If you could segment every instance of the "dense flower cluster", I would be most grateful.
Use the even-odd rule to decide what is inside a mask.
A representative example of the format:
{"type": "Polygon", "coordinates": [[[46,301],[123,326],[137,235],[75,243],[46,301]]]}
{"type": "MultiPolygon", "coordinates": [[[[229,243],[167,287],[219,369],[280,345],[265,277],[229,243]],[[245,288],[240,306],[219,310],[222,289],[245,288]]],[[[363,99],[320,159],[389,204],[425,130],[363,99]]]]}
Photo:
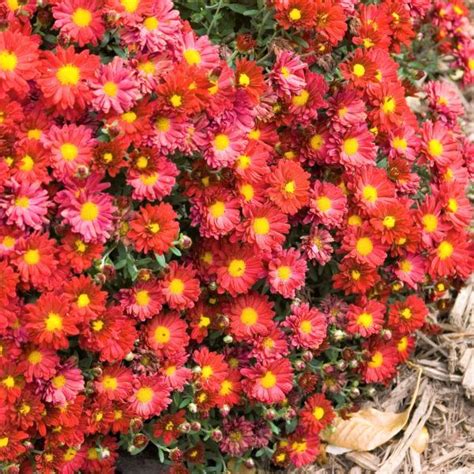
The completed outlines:
{"type": "Polygon", "coordinates": [[[420,91],[422,111],[413,112],[406,99],[417,90],[400,76],[394,54],[402,55],[423,24],[435,24],[443,53],[453,53],[465,84],[474,82],[474,45],[466,33],[467,9],[460,1],[390,0],[366,4],[348,0],[273,0],[266,5],[276,31],[296,40],[275,42],[263,61],[257,60],[252,34],[238,36],[234,55],[194,32],[170,0],[0,0],[0,461],[6,469],[47,473],[113,473],[119,444],[135,454],[153,442],[161,460],[172,464],[173,472],[203,472],[203,465],[222,473],[230,456],[252,463],[255,456],[268,457],[276,466],[301,466],[316,461],[320,448],[320,436],[337,414],[357,409],[358,397],[374,383],[388,383],[413,350],[416,330],[430,329],[427,302],[443,298],[472,272],[473,262],[468,230],[472,210],[465,191],[473,170],[473,147],[462,134],[458,121],[464,110],[456,87],[443,80],[427,80],[420,91]]]}

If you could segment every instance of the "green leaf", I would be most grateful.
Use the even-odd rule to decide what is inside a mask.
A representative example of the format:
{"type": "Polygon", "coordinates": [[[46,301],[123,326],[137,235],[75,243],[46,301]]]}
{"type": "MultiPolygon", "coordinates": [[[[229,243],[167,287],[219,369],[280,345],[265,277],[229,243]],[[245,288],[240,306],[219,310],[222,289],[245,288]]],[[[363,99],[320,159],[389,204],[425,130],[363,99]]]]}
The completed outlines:
{"type": "Polygon", "coordinates": [[[156,254],[155,252],[155,258],[157,262],[160,266],[160,267],[165,268],[167,265],[166,260],[164,256],[165,255],[156,254]]]}

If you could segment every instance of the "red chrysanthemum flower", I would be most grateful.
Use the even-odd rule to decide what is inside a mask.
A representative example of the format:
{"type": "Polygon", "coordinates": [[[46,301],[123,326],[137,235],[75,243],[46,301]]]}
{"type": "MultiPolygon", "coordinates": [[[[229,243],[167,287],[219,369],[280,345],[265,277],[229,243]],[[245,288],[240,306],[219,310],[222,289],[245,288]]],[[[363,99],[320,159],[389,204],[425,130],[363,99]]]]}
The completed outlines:
{"type": "Polygon", "coordinates": [[[350,128],[349,130],[345,131],[343,135],[337,138],[336,147],[329,151],[333,155],[337,155],[341,164],[351,168],[359,168],[365,165],[371,165],[375,164],[376,152],[376,148],[373,135],[368,131],[365,125],[359,125],[361,126],[350,128]]]}
{"type": "Polygon", "coordinates": [[[314,9],[315,7],[315,28],[317,33],[325,40],[334,46],[338,44],[343,38],[347,29],[345,12],[340,4],[331,0],[315,0],[314,9]]]}
{"type": "Polygon", "coordinates": [[[229,366],[225,361],[223,355],[215,352],[210,352],[207,348],[207,346],[193,352],[193,359],[199,368],[199,379],[204,389],[216,392],[220,389],[222,383],[229,374],[229,366]]]}
{"type": "Polygon", "coordinates": [[[359,262],[368,264],[374,267],[377,267],[383,263],[386,257],[385,247],[381,244],[378,238],[373,233],[372,229],[368,225],[364,225],[350,232],[343,237],[342,250],[347,252],[347,257],[354,258],[359,262]]]}
{"type": "Polygon", "coordinates": [[[163,254],[167,252],[173,244],[178,235],[179,229],[179,225],[176,219],[177,215],[170,204],[166,203],[161,203],[155,206],[148,204],[141,207],[136,217],[130,223],[130,229],[126,236],[132,241],[134,246],[138,251],[147,253],[151,251],[158,254],[163,254]]]}
{"type": "Polygon", "coordinates": [[[56,20],[53,27],[60,29],[62,35],[69,38],[78,43],[79,46],[84,46],[89,43],[93,45],[97,44],[99,39],[103,36],[105,30],[102,18],[102,11],[97,0],[64,0],[54,5],[52,10],[53,16],[56,20]]]}
{"type": "Polygon", "coordinates": [[[237,340],[244,341],[251,337],[258,335],[264,335],[268,333],[273,324],[274,313],[272,304],[269,300],[267,296],[251,292],[247,294],[239,296],[231,301],[225,308],[225,314],[230,318],[230,330],[237,340]]]}
{"type": "Polygon", "coordinates": [[[403,335],[409,334],[420,328],[424,325],[428,311],[422,299],[415,295],[410,295],[403,301],[396,302],[390,306],[388,323],[392,329],[403,335]]]}
{"type": "Polygon", "coordinates": [[[276,13],[275,18],[278,23],[285,29],[295,28],[298,29],[308,29],[314,27],[315,23],[314,4],[313,0],[292,0],[282,1],[281,0],[275,2],[276,13]]]}
{"type": "Polygon", "coordinates": [[[161,438],[165,445],[169,445],[175,441],[183,434],[180,429],[180,425],[185,422],[185,410],[179,410],[178,412],[161,416],[159,420],[153,425],[153,436],[156,438],[161,438]]]}
{"type": "Polygon", "coordinates": [[[72,317],[69,305],[65,304],[64,300],[57,296],[49,293],[43,293],[34,304],[30,304],[26,306],[25,325],[29,339],[33,342],[40,345],[49,345],[55,349],[66,349],[69,345],[68,337],[79,333],[76,320],[72,317]]]}
{"type": "Polygon", "coordinates": [[[86,49],[77,54],[73,46],[66,49],[58,46],[54,52],[48,51],[43,51],[43,57],[40,68],[41,75],[37,82],[47,102],[63,110],[71,109],[76,107],[80,110],[84,109],[91,99],[91,92],[87,82],[93,78],[100,61],[98,56],[93,55],[86,49]]]}
{"type": "Polygon", "coordinates": [[[0,260],[0,304],[6,304],[9,299],[13,299],[16,294],[16,286],[18,282],[19,278],[18,274],[14,270],[8,263],[6,260],[0,260]]]}
{"type": "Polygon", "coordinates": [[[98,242],[86,243],[79,234],[69,232],[62,238],[62,245],[60,249],[59,256],[60,262],[64,265],[70,266],[73,271],[79,274],[91,266],[93,261],[101,257],[103,249],[103,244],[98,242]]]}
{"type": "Polygon", "coordinates": [[[305,278],[307,270],[307,264],[299,251],[293,248],[289,248],[278,252],[271,260],[268,265],[268,274],[267,279],[269,283],[272,293],[276,293],[281,295],[286,298],[294,298],[297,290],[301,289],[305,283],[305,278]]]}
{"type": "Polygon", "coordinates": [[[458,146],[457,142],[449,129],[439,122],[432,123],[430,120],[423,123],[421,149],[424,153],[429,163],[435,163],[438,165],[446,166],[455,160],[459,152],[458,146]]]}
{"type": "Polygon", "coordinates": [[[152,320],[147,325],[147,343],[157,354],[165,356],[171,356],[177,353],[185,350],[189,342],[189,337],[187,334],[187,325],[185,321],[181,319],[178,313],[171,312],[159,315],[152,320]]]}
{"type": "Polygon", "coordinates": [[[286,397],[293,387],[293,373],[290,361],[285,358],[277,360],[263,363],[251,368],[245,368],[240,370],[241,374],[245,377],[242,381],[242,387],[249,398],[265,403],[271,404],[283,401],[286,397]]]}
{"type": "Polygon", "coordinates": [[[104,368],[101,375],[94,381],[94,385],[100,397],[102,397],[107,400],[115,400],[124,401],[129,397],[132,392],[133,386],[133,374],[131,370],[126,367],[118,365],[115,365],[104,368]]]}
{"type": "Polygon", "coordinates": [[[357,87],[365,87],[368,85],[377,81],[377,65],[367,52],[361,48],[357,48],[353,57],[340,65],[341,72],[345,79],[357,87]]]}
{"type": "Polygon", "coordinates": [[[347,312],[347,325],[346,330],[351,334],[357,334],[363,337],[367,337],[373,334],[377,334],[381,330],[384,323],[385,305],[382,304],[374,300],[370,300],[366,303],[361,305],[350,305],[347,312]]]}
{"type": "Polygon", "coordinates": [[[284,159],[280,159],[276,167],[272,168],[266,179],[270,186],[267,191],[268,196],[282,212],[287,213],[291,215],[296,213],[300,209],[307,204],[308,200],[309,180],[309,173],[306,172],[299,163],[284,159]]]}
{"type": "Polygon", "coordinates": [[[119,292],[120,303],[125,312],[141,321],[148,319],[158,314],[161,310],[163,302],[163,296],[158,282],[154,279],[148,279],[150,280],[140,281],[131,288],[129,289],[121,289],[119,292]]]}
{"type": "Polygon", "coordinates": [[[288,443],[287,447],[289,458],[294,466],[299,467],[313,463],[316,459],[320,451],[320,443],[319,438],[316,434],[298,429],[288,438],[288,443]]]}
{"type": "Polygon", "coordinates": [[[389,380],[394,376],[398,362],[398,356],[396,348],[392,345],[385,342],[381,342],[379,341],[367,346],[368,351],[368,358],[366,363],[362,369],[362,374],[363,378],[366,383],[383,383],[389,380]]]}
{"type": "Polygon", "coordinates": [[[166,275],[161,283],[162,290],[165,301],[171,309],[176,309],[181,310],[193,307],[195,303],[198,299],[200,294],[200,283],[196,276],[196,270],[190,265],[180,265],[175,261],[171,261],[168,267],[166,275]]]}
{"type": "Polygon", "coordinates": [[[60,360],[55,350],[46,347],[28,346],[24,350],[19,363],[19,369],[24,376],[27,382],[31,382],[34,380],[41,379],[48,380],[53,377],[56,372],[60,360]]]}
{"type": "Polygon", "coordinates": [[[108,294],[106,291],[102,291],[98,285],[94,283],[92,279],[85,275],[81,275],[70,280],[64,285],[63,291],[63,295],[70,301],[72,314],[79,320],[85,321],[96,316],[104,311],[108,294]]]}
{"type": "Polygon", "coordinates": [[[373,227],[378,233],[383,244],[391,244],[405,237],[412,227],[412,221],[410,211],[407,207],[405,201],[393,200],[392,202],[378,206],[372,213],[372,217],[370,222],[373,227]]]}
{"type": "Polygon", "coordinates": [[[414,348],[415,344],[415,338],[410,336],[405,335],[398,338],[394,340],[397,352],[399,358],[399,362],[404,362],[408,359],[414,348]]]}
{"type": "Polygon", "coordinates": [[[35,79],[38,75],[38,43],[30,36],[25,35],[18,31],[12,31],[12,28],[5,31],[0,32],[0,97],[11,90],[23,97],[29,90],[28,81],[35,79]]]}
{"type": "Polygon", "coordinates": [[[160,414],[171,402],[169,395],[170,391],[167,385],[163,380],[156,376],[142,376],[136,379],[136,384],[128,400],[130,410],[135,414],[146,419],[160,414]]]}
{"type": "Polygon", "coordinates": [[[261,95],[262,95],[266,88],[262,71],[264,70],[256,65],[255,61],[250,61],[246,59],[238,59],[236,62],[235,81],[236,87],[244,90],[254,103],[258,103],[261,95]]]}
{"type": "Polygon", "coordinates": [[[335,227],[339,227],[347,211],[347,199],[340,187],[336,186],[332,183],[316,180],[313,185],[310,202],[310,212],[315,215],[315,224],[322,224],[330,228],[335,227]]]}
{"type": "Polygon", "coordinates": [[[283,321],[282,326],[291,330],[290,344],[294,347],[299,347],[311,349],[317,349],[326,338],[327,326],[326,317],[316,307],[311,307],[306,303],[301,304],[292,308],[292,313],[283,321]]]}
{"type": "Polygon", "coordinates": [[[221,193],[215,195],[215,193],[205,198],[205,204],[202,210],[199,214],[199,222],[196,221],[196,225],[199,225],[200,234],[205,237],[219,238],[231,232],[240,222],[240,205],[238,199],[232,197],[227,193],[221,193]]]}
{"type": "Polygon", "coordinates": [[[338,272],[332,276],[334,287],[337,289],[343,290],[346,295],[353,294],[364,294],[376,284],[380,279],[377,269],[367,263],[363,263],[351,258],[344,258],[342,262],[340,263],[338,272]]]}
{"type": "Polygon", "coordinates": [[[308,398],[303,408],[300,412],[300,419],[303,426],[309,431],[314,431],[318,432],[322,430],[327,426],[331,424],[331,422],[336,416],[330,401],[322,394],[315,394],[308,398]]]}

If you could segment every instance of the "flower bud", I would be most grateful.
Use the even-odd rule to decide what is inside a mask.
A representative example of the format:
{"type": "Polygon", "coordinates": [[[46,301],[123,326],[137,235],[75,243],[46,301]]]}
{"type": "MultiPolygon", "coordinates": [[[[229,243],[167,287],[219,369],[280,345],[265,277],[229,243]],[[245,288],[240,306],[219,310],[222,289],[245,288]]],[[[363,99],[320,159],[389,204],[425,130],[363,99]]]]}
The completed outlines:
{"type": "Polygon", "coordinates": [[[230,412],[230,407],[226,404],[225,404],[220,408],[220,412],[223,417],[227,417],[230,412]]]}
{"type": "Polygon", "coordinates": [[[359,389],[356,387],[352,387],[350,391],[349,396],[352,398],[358,398],[360,395],[361,394],[359,389]]]}
{"type": "Polygon", "coordinates": [[[131,352],[130,352],[125,356],[125,360],[128,362],[130,362],[134,359],[135,355],[131,352]]]}
{"type": "Polygon", "coordinates": [[[385,329],[385,328],[381,330],[381,335],[384,340],[388,341],[392,339],[392,331],[389,329],[385,329]]]}
{"type": "Polygon", "coordinates": [[[337,329],[332,333],[331,338],[334,342],[339,342],[343,341],[346,337],[346,333],[340,329],[337,329]]]}
{"type": "Polygon", "coordinates": [[[338,360],[336,364],[336,368],[341,371],[345,370],[347,366],[347,365],[346,361],[342,360],[338,360]]]}
{"type": "Polygon", "coordinates": [[[295,369],[298,371],[303,371],[305,369],[306,365],[306,363],[305,362],[301,360],[297,360],[296,362],[295,360],[295,369]]]}
{"type": "Polygon", "coordinates": [[[270,409],[267,409],[264,415],[265,419],[270,421],[275,419],[277,416],[277,412],[272,408],[268,408],[270,409]]]}
{"type": "Polygon", "coordinates": [[[251,469],[255,467],[255,461],[254,463],[253,459],[249,458],[244,461],[244,464],[246,468],[251,469]]]}
{"type": "Polygon", "coordinates": [[[219,442],[223,439],[223,434],[221,430],[217,429],[216,429],[212,431],[211,436],[211,437],[214,441],[219,442]]]}
{"type": "Polygon", "coordinates": [[[191,431],[200,431],[201,429],[201,423],[197,421],[193,421],[191,424],[191,431]]]}
{"type": "Polygon", "coordinates": [[[209,291],[214,292],[217,290],[217,283],[213,281],[209,283],[208,286],[209,291]]]}
{"type": "Polygon", "coordinates": [[[141,433],[138,434],[133,437],[133,445],[138,448],[140,448],[144,446],[149,442],[148,438],[145,434],[141,433]]]}
{"type": "Polygon", "coordinates": [[[229,344],[233,342],[233,337],[231,335],[227,335],[223,338],[223,342],[226,344],[229,344]]]}
{"type": "Polygon", "coordinates": [[[314,357],[312,352],[310,351],[305,351],[302,356],[303,360],[307,362],[310,362],[313,358],[314,357]]]}
{"type": "MultiPolygon", "coordinates": [[[[191,424],[188,422],[184,422],[180,424],[178,428],[180,432],[185,433],[186,433],[190,432],[191,428],[191,424]]],[[[189,408],[189,405],[188,406],[189,408]]]]}
{"type": "Polygon", "coordinates": [[[359,362],[355,359],[353,359],[348,362],[348,366],[350,369],[354,369],[358,368],[359,364],[359,362]]]}
{"type": "Polygon", "coordinates": [[[188,406],[188,410],[192,413],[197,413],[198,409],[197,405],[194,403],[190,403],[188,406]]]}
{"type": "Polygon", "coordinates": [[[143,427],[143,422],[142,420],[138,418],[135,418],[130,421],[130,427],[131,427],[133,431],[140,431],[143,427]]]}
{"type": "Polygon", "coordinates": [[[184,234],[181,234],[179,238],[177,246],[181,249],[184,250],[188,249],[192,246],[193,242],[191,238],[188,236],[184,234]]]}
{"type": "Polygon", "coordinates": [[[182,460],[183,456],[183,455],[182,451],[178,448],[175,448],[171,450],[169,456],[171,461],[175,462],[179,462],[182,460]]]}

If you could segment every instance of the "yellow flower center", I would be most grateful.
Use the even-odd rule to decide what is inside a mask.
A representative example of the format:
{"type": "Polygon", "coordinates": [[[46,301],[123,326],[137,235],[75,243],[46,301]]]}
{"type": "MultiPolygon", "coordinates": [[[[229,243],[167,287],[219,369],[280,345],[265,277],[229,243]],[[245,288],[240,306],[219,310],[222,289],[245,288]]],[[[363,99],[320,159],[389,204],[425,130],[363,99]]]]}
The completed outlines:
{"type": "Polygon", "coordinates": [[[299,453],[305,452],[307,449],[307,443],[304,441],[300,442],[293,442],[291,446],[291,450],[294,452],[299,453]]]}
{"type": "Polygon", "coordinates": [[[32,351],[28,356],[28,362],[33,365],[37,365],[38,364],[42,361],[43,357],[40,351],[32,351]]]}
{"type": "Polygon", "coordinates": [[[263,388],[268,389],[272,388],[276,385],[277,379],[275,375],[270,371],[267,371],[264,376],[260,379],[260,383],[263,388]]]}
{"type": "Polygon", "coordinates": [[[246,201],[248,201],[252,200],[255,194],[254,188],[250,183],[246,183],[239,187],[240,192],[246,201]]]}
{"type": "Polygon", "coordinates": [[[289,18],[293,21],[297,21],[301,19],[302,15],[301,11],[299,9],[295,8],[294,8],[290,10],[289,14],[289,18]]]}
{"type": "Polygon", "coordinates": [[[2,50],[4,51],[0,51],[0,70],[4,71],[5,72],[10,72],[14,71],[17,65],[18,61],[18,59],[15,53],[7,51],[8,50],[2,50]]]}
{"type": "Polygon", "coordinates": [[[278,278],[285,281],[289,279],[292,275],[291,267],[287,266],[280,266],[279,268],[278,266],[277,272],[278,278]]]}
{"type": "Polygon", "coordinates": [[[223,151],[227,149],[229,147],[230,143],[229,137],[227,135],[220,133],[222,134],[217,134],[215,138],[214,139],[214,144],[215,148],[219,151],[223,151]]]}
{"type": "Polygon", "coordinates": [[[458,204],[456,199],[454,198],[449,198],[447,207],[449,212],[454,213],[456,213],[458,209],[458,204]]]}
{"type": "Polygon", "coordinates": [[[406,259],[401,262],[400,263],[400,268],[404,273],[408,273],[412,271],[413,266],[411,262],[408,260],[406,259]]]}
{"type": "Polygon", "coordinates": [[[62,330],[63,326],[62,318],[59,314],[52,312],[49,312],[45,321],[46,330],[49,332],[53,332],[62,330]]]}
{"type": "Polygon", "coordinates": [[[31,129],[27,132],[27,136],[29,139],[38,140],[40,139],[42,135],[42,131],[39,129],[31,129]]]}
{"type": "Polygon", "coordinates": [[[440,260],[445,260],[451,256],[454,250],[453,246],[450,242],[446,241],[442,241],[439,245],[437,249],[437,253],[440,260]]]}
{"type": "Polygon", "coordinates": [[[126,122],[127,123],[131,123],[135,122],[137,118],[137,114],[136,113],[132,111],[127,111],[129,112],[126,112],[121,115],[122,120],[126,122]]]}
{"type": "Polygon", "coordinates": [[[307,334],[311,333],[312,329],[312,325],[311,321],[307,320],[302,320],[299,327],[301,332],[305,333],[303,334],[307,334]]]}
{"type": "Polygon", "coordinates": [[[206,365],[202,367],[202,369],[201,374],[204,379],[206,379],[210,378],[213,374],[214,372],[211,366],[210,365],[206,365]]]}
{"type": "Polygon", "coordinates": [[[176,366],[168,366],[165,370],[165,375],[169,377],[175,374],[176,370],[176,366]]]}
{"type": "Polygon", "coordinates": [[[258,314],[256,310],[251,307],[247,307],[242,310],[241,314],[240,319],[243,324],[247,326],[253,326],[258,320],[258,314]]]}
{"type": "Polygon", "coordinates": [[[384,359],[382,353],[379,351],[378,351],[373,354],[371,359],[368,364],[369,367],[372,368],[378,368],[382,366],[384,359]]]}
{"type": "Polygon", "coordinates": [[[91,325],[92,325],[92,329],[96,332],[98,332],[102,330],[104,326],[104,321],[99,319],[98,320],[94,320],[91,325]]]}
{"type": "Polygon", "coordinates": [[[66,383],[66,379],[64,375],[57,375],[59,376],[55,376],[52,380],[52,384],[54,388],[59,389],[65,386],[66,383]]]}
{"type": "Polygon", "coordinates": [[[422,221],[424,228],[425,232],[430,233],[434,232],[437,229],[438,225],[438,219],[435,215],[431,214],[426,214],[422,217],[422,221]]]}
{"type": "Polygon", "coordinates": [[[383,218],[383,226],[389,229],[391,229],[395,227],[396,221],[395,217],[390,215],[383,218]]]}
{"type": "Polygon", "coordinates": [[[324,417],[325,413],[325,410],[321,407],[318,406],[313,409],[313,415],[315,419],[319,421],[320,420],[324,417]]]}
{"type": "Polygon", "coordinates": [[[137,400],[141,403],[145,404],[150,402],[153,399],[154,393],[153,389],[150,387],[142,387],[136,392],[135,396],[137,400]]]}
{"type": "Polygon", "coordinates": [[[159,232],[160,230],[160,225],[157,223],[149,223],[147,227],[149,231],[153,234],[155,234],[159,232]]]}
{"type": "Polygon", "coordinates": [[[402,352],[406,350],[408,346],[408,338],[405,336],[403,336],[397,344],[397,350],[400,352],[402,352]]]}
{"type": "Polygon", "coordinates": [[[201,55],[199,51],[195,49],[188,49],[184,51],[183,55],[186,62],[190,65],[196,65],[200,64],[202,60],[201,55]]]}
{"type": "Polygon", "coordinates": [[[76,240],[74,244],[75,244],[76,251],[79,253],[83,253],[87,250],[87,246],[86,245],[83,241],[79,240],[76,240]]]}
{"type": "Polygon", "coordinates": [[[351,215],[348,219],[348,224],[351,226],[359,226],[362,224],[362,220],[360,216],[356,215],[351,215]]]}
{"type": "Polygon", "coordinates": [[[56,77],[62,86],[75,86],[79,82],[81,74],[80,73],[80,69],[76,66],[72,64],[67,64],[60,67],[57,72],[56,77]]]}
{"type": "Polygon", "coordinates": [[[85,293],[81,294],[80,294],[76,302],[78,307],[81,308],[88,306],[90,303],[91,302],[89,296],[85,293]]]}
{"type": "Polygon", "coordinates": [[[309,97],[309,93],[307,90],[303,89],[300,94],[293,97],[292,100],[292,104],[295,106],[299,107],[303,107],[308,101],[309,97]]]}
{"type": "Polygon", "coordinates": [[[324,140],[321,134],[316,134],[312,136],[310,140],[310,145],[312,149],[316,151],[321,149],[324,144],[324,140]]]}
{"type": "Polygon", "coordinates": [[[173,94],[170,98],[170,102],[173,107],[177,108],[181,106],[182,104],[182,98],[181,96],[177,94],[173,94]]]}
{"type": "Polygon", "coordinates": [[[35,249],[29,249],[24,255],[24,261],[29,265],[35,265],[39,263],[40,259],[40,255],[39,250],[35,249]]]}
{"type": "Polygon", "coordinates": [[[332,201],[326,196],[320,196],[316,201],[316,205],[319,211],[324,212],[325,212],[329,211],[332,207],[332,201]]]}
{"type": "Polygon", "coordinates": [[[376,188],[371,185],[367,185],[363,187],[362,191],[362,195],[364,199],[365,200],[372,203],[376,201],[378,197],[378,193],[376,188]]]}
{"type": "Polygon", "coordinates": [[[81,28],[89,26],[92,20],[92,14],[89,10],[82,8],[78,8],[73,12],[72,19],[73,23],[77,26],[81,28]]]}
{"type": "Polygon", "coordinates": [[[176,295],[181,295],[184,291],[185,286],[182,280],[178,278],[173,278],[175,279],[172,279],[169,285],[169,290],[171,294],[176,295]]]}
{"type": "Polygon", "coordinates": [[[113,161],[113,157],[112,153],[108,152],[107,152],[103,154],[102,158],[105,163],[111,163],[109,162],[113,161]]]}
{"type": "Polygon", "coordinates": [[[61,145],[60,150],[62,157],[65,161],[72,161],[76,159],[78,155],[79,151],[77,146],[71,143],[65,143],[61,145]]]}
{"type": "Polygon", "coordinates": [[[168,328],[164,326],[158,326],[155,330],[154,334],[154,338],[156,342],[160,344],[164,344],[168,343],[171,337],[171,334],[168,328]]]}
{"type": "Polygon", "coordinates": [[[364,76],[366,71],[364,66],[361,64],[358,63],[353,66],[353,74],[359,78],[364,76]]]}
{"type": "Polygon", "coordinates": [[[256,235],[267,235],[270,230],[270,225],[269,220],[265,217],[258,217],[253,220],[253,229],[256,235]]]}
{"type": "Polygon", "coordinates": [[[407,320],[411,318],[412,316],[412,310],[411,312],[410,308],[404,308],[400,313],[403,318],[407,320]]]}
{"type": "Polygon", "coordinates": [[[136,303],[140,306],[146,306],[149,304],[150,300],[149,292],[146,290],[139,290],[135,295],[135,299],[136,303]]]}
{"type": "Polygon", "coordinates": [[[94,447],[90,448],[89,448],[87,452],[87,459],[92,460],[98,460],[99,458],[99,456],[96,448],[94,447]]]}
{"type": "Polygon", "coordinates": [[[247,74],[243,73],[242,72],[239,76],[238,81],[240,86],[246,87],[250,85],[250,78],[247,74]]]}
{"type": "Polygon", "coordinates": [[[246,169],[250,166],[251,162],[251,160],[249,156],[245,155],[241,155],[237,160],[236,165],[239,169],[245,170],[246,169]]]}
{"type": "Polygon", "coordinates": [[[9,438],[7,437],[1,437],[0,440],[0,448],[4,448],[8,446],[9,442],[9,438]]]}
{"type": "Polygon", "coordinates": [[[209,211],[214,218],[219,218],[223,216],[225,212],[225,203],[222,201],[216,201],[215,203],[210,206],[209,207],[209,211]]]}
{"type": "Polygon", "coordinates": [[[365,328],[368,328],[372,326],[373,322],[373,318],[372,314],[366,312],[362,312],[357,318],[357,324],[365,328]]]}
{"type": "Polygon", "coordinates": [[[88,222],[96,220],[99,214],[99,207],[94,203],[90,201],[86,201],[81,207],[80,214],[81,219],[88,222]]]}
{"type": "Polygon", "coordinates": [[[25,209],[29,207],[29,198],[25,196],[21,196],[23,197],[20,197],[15,200],[15,204],[16,206],[21,208],[25,208],[25,209]]]}
{"type": "Polygon", "coordinates": [[[152,31],[156,30],[158,28],[159,24],[159,22],[157,18],[152,16],[151,17],[147,17],[143,22],[143,24],[147,30],[152,31]]]}
{"type": "Polygon", "coordinates": [[[356,245],[356,250],[360,255],[365,256],[369,255],[373,250],[373,244],[370,238],[366,237],[362,237],[357,240],[356,245]]]}
{"type": "Polygon", "coordinates": [[[358,281],[360,279],[361,275],[361,273],[357,270],[352,270],[351,273],[351,277],[354,281],[358,281]]]}
{"type": "Polygon", "coordinates": [[[33,158],[29,155],[26,155],[22,158],[21,163],[20,170],[25,171],[30,171],[32,170],[34,166],[34,162],[33,158]]]}
{"type": "Polygon", "coordinates": [[[161,117],[156,120],[155,125],[158,130],[165,133],[169,131],[171,127],[171,120],[165,117],[161,117]]]}
{"type": "Polygon", "coordinates": [[[31,410],[31,406],[23,402],[18,411],[22,415],[28,415],[28,412],[29,414],[31,410]]]}
{"type": "Polygon", "coordinates": [[[198,327],[201,328],[205,328],[209,326],[211,322],[211,319],[208,317],[204,315],[201,315],[199,320],[198,327]]]}
{"type": "Polygon", "coordinates": [[[390,97],[385,97],[381,107],[384,114],[389,114],[394,112],[396,108],[396,103],[393,97],[389,96],[390,97]]]}
{"type": "Polygon", "coordinates": [[[141,0],[120,0],[121,5],[122,5],[126,12],[130,13],[134,13],[138,8],[140,1],[141,0]]]}
{"type": "Polygon", "coordinates": [[[244,274],[246,269],[246,265],[244,260],[238,259],[233,259],[230,263],[228,267],[228,272],[230,276],[235,277],[242,277],[244,274]]]}
{"type": "Polygon", "coordinates": [[[15,387],[15,380],[13,376],[9,375],[2,380],[2,384],[9,389],[11,389],[15,387]]]}
{"type": "Polygon", "coordinates": [[[359,143],[357,139],[355,138],[348,138],[344,140],[343,145],[343,149],[345,154],[349,156],[351,156],[357,153],[359,149],[359,143]]]}
{"type": "Polygon", "coordinates": [[[103,89],[104,93],[108,96],[110,97],[114,97],[116,96],[118,92],[118,88],[117,84],[111,81],[108,81],[104,84],[103,89]]]}
{"type": "Polygon", "coordinates": [[[430,155],[434,156],[435,157],[440,157],[442,154],[444,149],[442,144],[439,140],[435,139],[431,139],[428,143],[428,148],[430,155]]]}
{"type": "Polygon", "coordinates": [[[392,142],[392,146],[397,150],[399,151],[406,150],[406,149],[408,145],[406,139],[402,137],[395,137],[392,142]]]}
{"type": "Polygon", "coordinates": [[[102,384],[105,390],[116,390],[118,386],[117,378],[112,376],[106,375],[102,381],[102,384]]]}

